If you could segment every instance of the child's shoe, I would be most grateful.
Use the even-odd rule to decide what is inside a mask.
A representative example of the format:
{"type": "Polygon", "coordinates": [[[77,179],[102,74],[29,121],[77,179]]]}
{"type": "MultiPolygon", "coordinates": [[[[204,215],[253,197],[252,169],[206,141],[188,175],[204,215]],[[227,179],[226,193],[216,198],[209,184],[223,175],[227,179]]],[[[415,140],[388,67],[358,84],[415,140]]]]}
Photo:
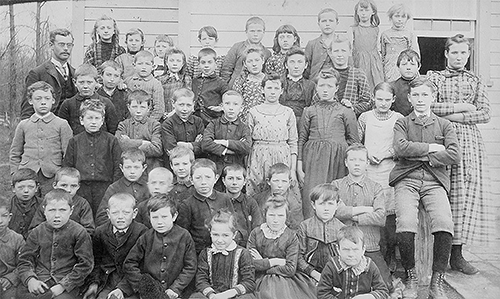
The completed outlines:
{"type": "Polygon", "coordinates": [[[416,268],[411,268],[413,269],[406,270],[406,275],[407,275],[405,283],[405,288],[403,291],[403,298],[406,299],[416,299],[418,296],[418,283],[419,281],[417,275],[416,268]]]}
{"type": "Polygon", "coordinates": [[[440,272],[434,271],[432,274],[428,299],[446,299],[448,298],[445,292],[444,287],[444,276],[445,276],[444,272],[440,272]]]}

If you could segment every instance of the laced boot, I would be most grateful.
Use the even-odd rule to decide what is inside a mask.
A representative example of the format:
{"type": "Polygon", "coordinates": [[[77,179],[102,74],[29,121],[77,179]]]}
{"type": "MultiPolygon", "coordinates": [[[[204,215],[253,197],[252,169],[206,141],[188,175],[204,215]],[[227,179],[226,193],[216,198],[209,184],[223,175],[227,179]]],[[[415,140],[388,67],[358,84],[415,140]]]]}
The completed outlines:
{"type": "Polygon", "coordinates": [[[434,271],[432,274],[429,293],[428,299],[447,299],[447,296],[444,289],[444,279],[445,275],[444,272],[440,272],[434,271]]]}
{"type": "Polygon", "coordinates": [[[418,296],[418,283],[419,281],[417,275],[416,268],[411,268],[413,269],[406,270],[406,275],[405,288],[403,291],[403,298],[406,299],[416,299],[418,296]]]}

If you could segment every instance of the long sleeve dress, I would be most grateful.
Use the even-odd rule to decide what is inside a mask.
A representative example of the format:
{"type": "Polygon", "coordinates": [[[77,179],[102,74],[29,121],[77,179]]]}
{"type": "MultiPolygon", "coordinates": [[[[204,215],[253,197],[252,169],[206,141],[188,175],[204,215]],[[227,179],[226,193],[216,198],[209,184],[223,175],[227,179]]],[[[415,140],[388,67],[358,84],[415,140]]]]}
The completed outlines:
{"type": "Polygon", "coordinates": [[[442,71],[429,71],[427,75],[431,81],[435,83],[438,89],[437,99],[430,109],[438,116],[446,116],[454,113],[454,104],[461,103],[467,103],[472,104],[476,107],[476,111],[463,113],[465,123],[452,122],[458,139],[462,160],[458,165],[452,165],[450,178],[451,182],[451,189],[449,195],[454,225],[453,245],[476,242],[488,242],[494,228],[494,221],[492,195],[489,183],[487,157],[483,140],[477,124],[490,122],[490,106],[485,86],[479,77],[468,71],[459,71],[446,69],[442,71]]]}
{"type": "MultiPolygon", "coordinates": [[[[305,175],[302,193],[304,198],[309,198],[310,191],[316,186],[320,184],[329,182],[347,175],[347,169],[344,162],[345,158],[345,152],[348,145],[359,141],[358,131],[356,119],[354,112],[336,101],[331,103],[319,102],[304,109],[299,130],[298,155],[298,160],[301,160],[305,175]]],[[[313,213],[312,206],[309,200],[303,200],[303,212],[306,219],[312,216],[313,213]]]]}
{"type": "Polygon", "coordinates": [[[256,294],[259,299],[274,299],[278,298],[297,299],[301,299],[316,298],[315,287],[311,279],[301,272],[297,271],[297,263],[299,251],[299,242],[295,232],[285,226],[283,231],[275,233],[270,230],[265,222],[259,227],[255,228],[250,235],[247,247],[258,251],[263,259],[254,259],[254,263],[256,272],[256,294]],[[271,267],[269,259],[278,258],[286,259],[286,264],[283,266],[275,266],[271,267]]]}
{"type": "Polygon", "coordinates": [[[385,81],[395,81],[401,76],[397,64],[397,59],[399,55],[403,50],[412,49],[420,55],[419,47],[416,35],[412,32],[404,29],[402,30],[391,28],[382,33],[380,38],[381,50],[384,74],[385,81]]]}
{"type": "Polygon", "coordinates": [[[367,77],[372,90],[378,83],[385,81],[384,80],[382,61],[378,48],[378,42],[379,28],[371,26],[369,27],[358,26],[352,26],[353,40],[353,54],[354,66],[363,70],[367,77]]]}
{"type": "Polygon", "coordinates": [[[292,168],[290,164],[292,160],[290,155],[297,154],[297,140],[298,138],[295,115],[291,108],[278,104],[274,113],[267,113],[261,105],[251,108],[249,112],[247,121],[252,135],[253,145],[249,156],[248,167],[248,172],[247,195],[251,196],[267,189],[266,179],[268,174],[269,168],[276,163],[283,163],[292,168]]]}

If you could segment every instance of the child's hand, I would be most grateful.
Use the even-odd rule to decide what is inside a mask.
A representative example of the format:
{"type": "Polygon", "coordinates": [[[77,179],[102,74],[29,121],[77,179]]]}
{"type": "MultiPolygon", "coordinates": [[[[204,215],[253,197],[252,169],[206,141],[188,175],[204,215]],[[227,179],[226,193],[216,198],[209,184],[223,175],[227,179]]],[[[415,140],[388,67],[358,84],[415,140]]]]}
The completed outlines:
{"type": "Polygon", "coordinates": [[[95,299],[97,294],[98,286],[98,284],[94,283],[92,283],[88,288],[86,292],[84,294],[83,299],[95,299]]]}
{"type": "Polygon", "coordinates": [[[126,135],[120,135],[120,138],[128,140],[130,140],[130,137],[126,135]]]}
{"type": "Polygon", "coordinates": [[[273,258],[269,259],[269,260],[271,267],[276,266],[284,266],[286,264],[286,260],[281,258],[273,258]]]}
{"type": "Polygon", "coordinates": [[[38,295],[45,293],[49,289],[48,285],[41,281],[33,277],[28,281],[28,291],[33,294],[38,295]]]}
{"type": "Polygon", "coordinates": [[[50,289],[53,294],[53,297],[56,297],[62,294],[65,290],[62,285],[58,284],[55,285],[50,288],[50,289]]]}
{"type": "Polygon", "coordinates": [[[344,99],[342,99],[341,102],[341,104],[347,107],[348,108],[352,108],[352,104],[350,100],[344,99]]]}
{"type": "Polygon", "coordinates": [[[206,107],[209,109],[216,112],[221,112],[223,110],[221,106],[208,106],[210,107],[206,107]]]}
{"type": "Polygon", "coordinates": [[[304,182],[305,174],[303,170],[301,169],[303,168],[297,168],[297,178],[299,185],[299,186],[303,186],[304,182]]]}
{"type": "Polygon", "coordinates": [[[201,142],[203,138],[203,136],[204,135],[200,134],[196,136],[195,141],[196,142],[201,142]]]}
{"type": "Polygon", "coordinates": [[[230,154],[233,155],[235,154],[235,152],[229,149],[226,149],[226,155],[230,154]]]}
{"type": "Polygon", "coordinates": [[[0,286],[3,290],[4,291],[5,291],[11,287],[12,286],[11,282],[7,279],[2,277],[1,279],[0,277],[0,286]]]}
{"type": "Polygon", "coordinates": [[[123,292],[119,289],[118,288],[114,290],[108,294],[107,299],[112,298],[112,296],[114,296],[118,299],[124,299],[124,297],[123,292]]]}
{"type": "Polygon", "coordinates": [[[170,289],[168,289],[165,291],[166,295],[170,298],[168,299],[174,299],[178,298],[179,295],[177,293],[170,289]]]}
{"type": "Polygon", "coordinates": [[[122,82],[118,84],[117,87],[119,90],[123,90],[127,89],[127,85],[123,82],[122,82]]]}
{"type": "Polygon", "coordinates": [[[227,148],[228,146],[228,140],[214,140],[214,143],[221,145],[227,148]]]}
{"type": "Polygon", "coordinates": [[[436,152],[443,151],[446,149],[444,145],[440,144],[433,143],[429,144],[429,148],[428,153],[432,153],[436,152]]]}
{"type": "Polygon", "coordinates": [[[141,146],[139,146],[139,149],[146,147],[150,146],[152,143],[150,141],[144,140],[143,139],[141,146]]]}
{"type": "Polygon", "coordinates": [[[370,155],[369,158],[370,164],[375,165],[381,164],[380,163],[383,159],[384,158],[380,158],[374,155],[370,155]]]}
{"type": "Polygon", "coordinates": [[[263,259],[259,252],[254,248],[253,248],[249,249],[249,250],[253,259],[255,260],[259,260],[263,259]]]}

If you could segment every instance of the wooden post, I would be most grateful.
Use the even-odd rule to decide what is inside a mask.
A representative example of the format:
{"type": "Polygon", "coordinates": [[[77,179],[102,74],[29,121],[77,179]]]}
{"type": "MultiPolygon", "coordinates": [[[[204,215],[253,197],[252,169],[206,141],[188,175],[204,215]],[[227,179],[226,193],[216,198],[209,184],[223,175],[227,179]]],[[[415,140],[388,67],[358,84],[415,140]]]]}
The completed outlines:
{"type": "Polygon", "coordinates": [[[418,231],[416,235],[415,242],[415,258],[417,274],[419,278],[419,285],[429,286],[430,280],[432,273],[433,251],[433,236],[430,230],[430,220],[428,214],[423,207],[422,203],[420,203],[419,208],[418,216],[419,226],[418,231]]]}

